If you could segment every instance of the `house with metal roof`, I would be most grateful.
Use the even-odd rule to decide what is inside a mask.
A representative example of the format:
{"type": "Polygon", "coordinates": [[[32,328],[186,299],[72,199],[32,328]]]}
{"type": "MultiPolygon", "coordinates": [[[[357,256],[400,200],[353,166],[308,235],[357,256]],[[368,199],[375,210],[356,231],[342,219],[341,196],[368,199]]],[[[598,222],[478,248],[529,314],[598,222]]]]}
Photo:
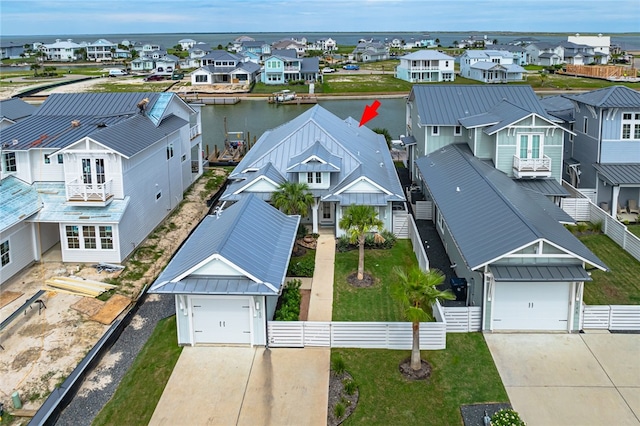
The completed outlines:
{"type": "Polygon", "coordinates": [[[280,85],[292,81],[302,80],[307,81],[316,81],[320,78],[319,58],[315,57],[299,58],[286,55],[282,53],[265,58],[260,77],[262,83],[273,85],[279,84],[280,85]]]}
{"type": "Polygon", "coordinates": [[[349,56],[349,60],[360,62],[371,62],[387,60],[390,56],[390,49],[383,42],[375,40],[368,40],[370,41],[360,40],[352,52],[349,56]]]}
{"type": "Polygon", "coordinates": [[[466,305],[482,307],[482,329],[487,331],[520,330],[563,331],[579,331],[583,288],[591,280],[589,270],[594,268],[606,271],[608,267],[562,225],[560,221],[573,221],[559,207],[537,192],[518,185],[506,175],[475,155],[465,142],[441,147],[416,160],[420,180],[428,199],[433,200],[434,222],[457,276],[466,279],[468,287],[466,305]]]}
{"type": "Polygon", "coordinates": [[[149,293],[175,295],[179,345],[218,344],[235,344],[264,345],[267,341],[267,321],[273,319],[278,299],[285,284],[285,278],[301,216],[288,216],[254,195],[248,195],[237,202],[204,218],[183,244],[150,288],[149,293]]]}
{"type": "Polygon", "coordinates": [[[45,60],[50,61],[63,61],[61,62],[73,61],[81,58],[81,54],[78,51],[85,46],[74,42],[70,39],[65,40],[57,39],[54,43],[48,44],[43,44],[39,47],[45,54],[45,60]]]}
{"type": "MultiPolygon", "coordinates": [[[[102,262],[121,263],[144,239],[182,200],[184,192],[203,171],[201,124],[199,111],[172,93],[82,93],[78,94],[53,94],[30,116],[3,130],[0,136],[2,169],[0,177],[3,182],[11,176],[31,186],[42,205],[38,212],[23,215],[23,222],[37,224],[37,230],[28,240],[6,230],[0,236],[0,244],[8,240],[14,260],[24,256],[33,262],[42,253],[59,243],[63,262],[102,262]],[[24,250],[33,238],[39,250],[24,250]]],[[[4,209],[13,203],[12,193],[1,191],[0,206],[4,209]]],[[[0,272],[2,280],[10,278],[3,268],[0,272]]]]}
{"type": "Polygon", "coordinates": [[[396,69],[396,78],[414,83],[427,82],[454,81],[455,77],[454,66],[455,61],[454,58],[438,51],[430,50],[421,50],[400,57],[400,62],[396,69]]]}
{"type": "Polygon", "coordinates": [[[629,209],[640,200],[640,92],[624,86],[613,86],[580,94],[564,95],[542,101],[549,114],[563,120],[564,126],[572,130],[576,134],[565,141],[565,163],[563,173],[564,178],[576,188],[595,193],[593,201],[604,207],[614,217],[620,216],[623,220],[638,221],[638,209],[629,209]]]}
{"type": "Polygon", "coordinates": [[[0,129],[3,129],[31,115],[37,108],[37,106],[28,103],[19,98],[9,98],[11,99],[0,100],[0,129]]]}
{"type": "Polygon", "coordinates": [[[454,143],[466,143],[475,156],[487,162],[511,178],[518,180],[546,180],[538,188],[547,190],[552,185],[555,189],[550,193],[544,193],[551,198],[557,197],[557,193],[569,194],[561,187],[564,133],[571,132],[561,126],[561,120],[548,114],[530,86],[482,85],[415,85],[407,99],[407,132],[404,139],[407,149],[411,177],[415,176],[414,160],[454,143]]]}
{"type": "Polygon", "coordinates": [[[521,66],[514,63],[514,55],[510,52],[506,50],[468,50],[460,56],[460,75],[466,78],[479,81],[486,83],[504,83],[523,80],[523,75],[526,71],[521,66]]]}
{"type": "Polygon", "coordinates": [[[87,60],[99,62],[104,61],[111,61],[113,58],[112,49],[114,52],[118,48],[118,44],[105,39],[99,39],[94,42],[88,44],[84,46],[85,50],[86,50],[87,60]]]}
{"type": "Polygon", "coordinates": [[[529,64],[544,66],[549,66],[558,65],[564,63],[564,50],[559,42],[544,42],[539,41],[528,44],[525,48],[529,64]]]}
{"type": "Polygon", "coordinates": [[[254,194],[264,200],[269,200],[280,184],[286,181],[307,183],[315,201],[307,214],[302,218],[302,222],[310,225],[314,233],[321,227],[333,227],[338,237],[344,233],[337,225],[347,207],[354,204],[374,206],[386,230],[393,231],[393,203],[405,201],[405,197],[384,137],[363,126],[351,117],[343,120],[320,106],[316,105],[292,120],[263,134],[236,167],[229,177],[231,182],[221,197],[220,202],[235,202],[250,194],[254,194]]]}
{"type": "Polygon", "coordinates": [[[260,66],[253,62],[245,60],[242,55],[232,53],[222,50],[213,50],[201,58],[202,67],[201,67],[190,74],[192,86],[220,84],[226,85],[237,84],[250,84],[254,82],[258,79],[260,71],[260,66]]]}

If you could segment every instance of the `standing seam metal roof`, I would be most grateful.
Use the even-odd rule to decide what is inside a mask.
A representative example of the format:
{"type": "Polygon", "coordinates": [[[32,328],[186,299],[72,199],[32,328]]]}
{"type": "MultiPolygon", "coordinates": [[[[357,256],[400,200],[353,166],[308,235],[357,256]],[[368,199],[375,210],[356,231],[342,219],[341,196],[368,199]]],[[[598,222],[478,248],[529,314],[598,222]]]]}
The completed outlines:
{"type": "Polygon", "coordinates": [[[604,108],[627,107],[637,108],[640,107],[640,92],[624,86],[613,86],[577,95],[563,95],[565,98],[588,105],[604,108]]]}

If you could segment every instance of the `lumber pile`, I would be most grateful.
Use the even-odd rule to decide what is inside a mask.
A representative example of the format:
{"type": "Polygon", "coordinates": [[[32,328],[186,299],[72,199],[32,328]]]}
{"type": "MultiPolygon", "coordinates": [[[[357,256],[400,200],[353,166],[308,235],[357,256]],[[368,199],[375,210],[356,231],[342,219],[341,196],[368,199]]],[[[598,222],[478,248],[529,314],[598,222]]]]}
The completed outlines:
{"type": "Polygon", "coordinates": [[[51,291],[68,293],[83,296],[96,297],[105,292],[116,287],[117,286],[97,281],[89,280],[76,277],[63,277],[57,276],[46,280],[43,289],[51,291]]]}

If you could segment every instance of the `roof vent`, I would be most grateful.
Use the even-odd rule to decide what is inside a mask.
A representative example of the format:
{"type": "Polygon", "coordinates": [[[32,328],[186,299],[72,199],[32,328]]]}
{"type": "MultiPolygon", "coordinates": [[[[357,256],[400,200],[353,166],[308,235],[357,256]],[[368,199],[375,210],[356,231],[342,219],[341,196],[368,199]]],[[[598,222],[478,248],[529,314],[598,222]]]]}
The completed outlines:
{"type": "Polygon", "coordinates": [[[107,127],[106,123],[105,122],[101,122],[97,124],[98,129],[99,128],[103,128],[107,127]]]}
{"type": "Polygon", "coordinates": [[[78,120],[72,120],[71,122],[71,126],[74,127],[79,127],[80,125],[80,121],[78,120]]]}

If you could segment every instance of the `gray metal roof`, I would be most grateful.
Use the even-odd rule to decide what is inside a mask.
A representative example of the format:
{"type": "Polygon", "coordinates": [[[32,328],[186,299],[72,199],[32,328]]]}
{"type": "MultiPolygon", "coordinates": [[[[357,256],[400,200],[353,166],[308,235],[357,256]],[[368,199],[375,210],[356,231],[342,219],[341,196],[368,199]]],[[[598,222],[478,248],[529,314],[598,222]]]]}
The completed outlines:
{"type": "MultiPolygon", "coordinates": [[[[242,172],[248,169],[260,169],[269,162],[280,172],[290,180],[294,177],[292,173],[287,173],[287,169],[290,165],[290,160],[320,146],[333,156],[332,160],[340,159],[338,172],[332,173],[330,187],[322,191],[323,195],[328,195],[343,187],[347,183],[363,176],[393,194],[388,200],[404,199],[403,191],[384,137],[374,132],[365,126],[359,127],[357,121],[351,118],[342,120],[317,104],[292,120],[263,134],[230,175],[231,180],[247,177],[242,172]]],[[[225,196],[233,189],[229,187],[225,192],[225,196]]]]}
{"type": "Polygon", "coordinates": [[[148,291],[154,293],[180,293],[186,290],[182,287],[174,285],[182,276],[192,270],[197,266],[217,255],[226,262],[247,274],[243,277],[220,277],[200,276],[191,274],[183,278],[193,281],[185,281],[183,286],[196,285],[187,292],[205,294],[237,294],[244,289],[252,294],[278,294],[284,281],[300,218],[299,216],[288,216],[256,197],[248,195],[224,210],[219,216],[206,216],[180,248],[148,291]],[[246,283],[245,278],[253,280],[256,285],[246,283]],[[237,285],[235,291],[230,288],[231,283],[237,285]]]}
{"type": "Polygon", "coordinates": [[[315,72],[319,71],[319,58],[317,57],[308,57],[303,59],[301,63],[301,67],[300,71],[303,72],[315,72]]]}
{"type": "Polygon", "coordinates": [[[548,113],[566,122],[575,122],[574,110],[574,104],[570,100],[565,97],[560,95],[554,96],[547,96],[543,97],[540,101],[543,106],[548,113]]]}
{"type": "Polygon", "coordinates": [[[433,50],[418,50],[420,51],[413,52],[402,56],[398,59],[415,60],[454,60],[454,58],[441,52],[433,50]]]}
{"type": "Polygon", "coordinates": [[[9,119],[10,120],[16,122],[24,118],[33,114],[38,107],[30,104],[18,98],[10,98],[12,99],[0,100],[0,117],[9,119]]]}
{"type": "Polygon", "coordinates": [[[592,281],[592,279],[581,265],[491,265],[490,269],[493,274],[495,281],[522,282],[543,282],[592,281]]]}
{"type": "Polygon", "coordinates": [[[340,170],[341,158],[331,153],[318,141],[317,141],[305,151],[291,158],[287,171],[292,172],[307,171],[326,171],[335,172],[340,170]],[[302,163],[313,157],[315,157],[325,162],[324,164],[317,161],[302,163]]]}
{"type": "Polygon", "coordinates": [[[595,163],[593,165],[597,172],[612,185],[636,185],[640,184],[640,164],[636,163],[628,164],[607,164],[595,163]]]}
{"type": "Polygon", "coordinates": [[[530,86],[520,85],[507,86],[503,85],[497,86],[489,85],[414,85],[409,96],[409,101],[414,101],[420,120],[420,125],[457,125],[459,120],[487,112],[504,100],[525,110],[552,121],[554,119],[548,115],[530,86]]]}
{"type": "Polygon", "coordinates": [[[563,224],[574,224],[576,223],[575,219],[567,213],[561,208],[557,205],[552,202],[547,196],[537,191],[529,189],[524,188],[523,191],[527,193],[534,203],[543,210],[556,221],[563,224]]]}
{"type": "Polygon", "coordinates": [[[523,187],[542,194],[546,196],[552,196],[567,197],[571,194],[555,179],[551,178],[537,178],[535,179],[513,179],[515,183],[523,187]]]}
{"type": "Polygon", "coordinates": [[[380,194],[368,193],[343,193],[341,194],[333,194],[322,198],[323,201],[337,201],[341,205],[345,206],[354,205],[385,206],[386,206],[389,201],[404,201],[398,197],[394,200],[390,200],[388,196],[380,194]]]}
{"type": "Polygon", "coordinates": [[[562,95],[568,99],[592,106],[604,108],[625,107],[629,107],[636,108],[640,107],[640,92],[625,86],[613,86],[601,89],[577,95],[562,95]]]}
{"type": "Polygon", "coordinates": [[[417,160],[416,164],[433,199],[442,214],[457,247],[469,268],[475,270],[523,247],[542,240],[546,240],[576,257],[603,270],[607,269],[606,265],[590,251],[562,225],[536,204],[529,194],[511,180],[507,175],[476,158],[465,144],[454,144],[443,148],[417,160]]]}
{"type": "Polygon", "coordinates": [[[37,192],[32,186],[13,176],[8,176],[0,181],[0,232],[4,231],[15,224],[39,211],[42,207],[42,202],[37,192]]]}

